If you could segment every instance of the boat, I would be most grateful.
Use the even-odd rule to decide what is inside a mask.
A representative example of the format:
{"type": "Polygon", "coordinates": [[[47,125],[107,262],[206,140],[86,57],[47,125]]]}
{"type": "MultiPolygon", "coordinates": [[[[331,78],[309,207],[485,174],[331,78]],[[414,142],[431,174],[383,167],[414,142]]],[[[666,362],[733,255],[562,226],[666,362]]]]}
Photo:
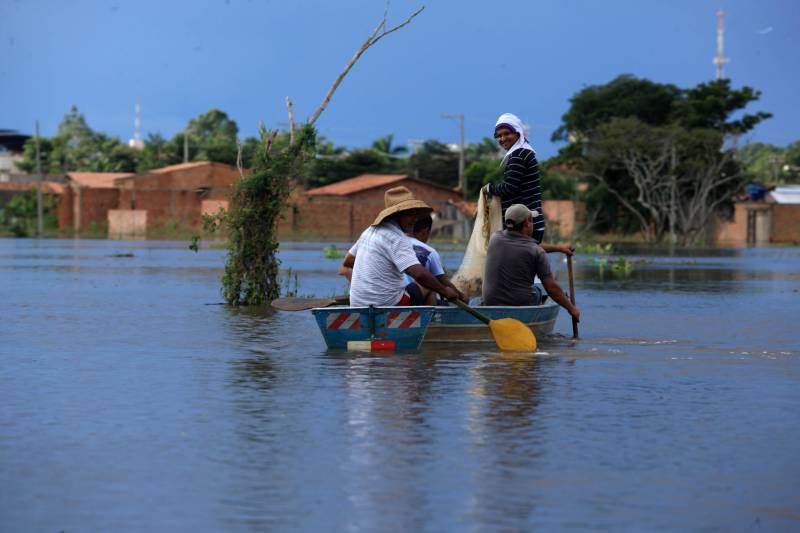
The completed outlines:
{"type": "Polygon", "coordinates": [[[417,350],[426,334],[434,312],[434,306],[363,307],[332,306],[334,307],[315,308],[311,310],[328,348],[332,350],[393,351],[417,350]]]}
{"type": "MultiPolygon", "coordinates": [[[[491,331],[487,325],[460,308],[453,306],[435,306],[434,311],[424,339],[424,343],[485,342],[494,342],[491,331]]],[[[476,310],[493,320],[504,318],[514,318],[529,326],[537,337],[545,336],[553,331],[560,307],[558,304],[548,299],[544,304],[533,306],[472,306],[476,310]]]]}

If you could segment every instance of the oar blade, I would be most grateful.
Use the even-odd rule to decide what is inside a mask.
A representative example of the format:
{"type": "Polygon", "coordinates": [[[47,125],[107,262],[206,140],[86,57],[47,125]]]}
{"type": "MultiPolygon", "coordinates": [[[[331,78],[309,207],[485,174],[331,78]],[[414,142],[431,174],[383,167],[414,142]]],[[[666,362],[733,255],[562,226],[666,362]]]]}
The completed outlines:
{"type": "Polygon", "coordinates": [[[511,318],[502,318],[504,319],[492,320],[489,325],[496,342],[501,351],[512,352],[535,352],[537,347],[536,337],[531,329],[523,323],[518,320],[511,318]]]}
{"type": "Polygon", "coordinates": [[[314,308],[327,307],[335,304],[336,301],[328,298],[324,299],[303,298],[291,297],[287,297],[283,298],[279,298],[271,302],[271,306],[274,308],[285,311],[297,311],[306,310],[314,308]]]}

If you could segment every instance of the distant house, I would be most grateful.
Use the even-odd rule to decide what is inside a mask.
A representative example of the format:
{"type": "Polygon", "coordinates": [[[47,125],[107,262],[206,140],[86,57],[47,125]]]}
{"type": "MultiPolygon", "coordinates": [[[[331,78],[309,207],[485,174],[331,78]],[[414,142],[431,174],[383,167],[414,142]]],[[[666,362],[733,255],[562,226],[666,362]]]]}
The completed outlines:
{"type": "Polygon", "coordinates": [[[233,184],[241,176],[236,168],[223,163],[200,161],[173,165],[153,170],[145,173],[118,178],[113,181],[119,192],[119,201],[116,209],[110,211],[108,215],[110,237],[121,237],[144,234],[169,228],[197,229],[201,226],[203,213],[215,213],[221,208],[227,208],[233,184]]]}
{"type": "Polygon", "coordinates": [[[129,173],[78,172],[67,172],[66,177],[66,183],[64,187],[64,193],[59,204],[59,226],[61,230],[84,231],[95,228],[101,230],[105,228],[109,210],[116,208],[119,200],[119,190],[115,184],[115,180],[133,175],[129,173]]]}
{"type": "Polygon", "coordinates": [[[776,243],[800,243],[800,185],[789,185],[776,188],[767,194],[762,201],[742,201],[735,203],[733,217],[729,220],[718,221],[715,230],[714,241],[719,244],[739,246],[744,245],[776,243]]]}
{"type": "Polygon", "coordinates": [[[304,191],[296,190],[290,198],[290,207],[285,213],[279,227],[279,233],[282,239],[308,238],[353,240],[373,222],[379,212],[385,207],[384,200],[384,191],[397,186],[405,186],[418,198],[424,201],[434,209],[437,221],[453,219],[458,216],[452,202],[460,200],[461,196],[459,192],[447,187],[406,175],[381,175],[367,174],[332,184],[304,191]]]}

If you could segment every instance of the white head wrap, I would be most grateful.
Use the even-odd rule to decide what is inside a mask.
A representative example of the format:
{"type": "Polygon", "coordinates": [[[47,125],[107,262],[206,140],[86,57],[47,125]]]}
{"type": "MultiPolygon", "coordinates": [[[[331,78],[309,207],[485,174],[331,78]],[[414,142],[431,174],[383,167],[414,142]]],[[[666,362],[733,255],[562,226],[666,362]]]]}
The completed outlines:
{"type": "Polygon", "coordinates": [[[536,155],[535,151],[529,143],[525,135],[522,122],[516,115],[509,113],[503,113],[496,121],[495,130],[500,124],[511,126],[515,132],[519,133],[519,138],[511,148],[507,152],[503,159],[501,165],[504,166],[511,153],[520,148],[525,148],[531,150],[536,155]]]}

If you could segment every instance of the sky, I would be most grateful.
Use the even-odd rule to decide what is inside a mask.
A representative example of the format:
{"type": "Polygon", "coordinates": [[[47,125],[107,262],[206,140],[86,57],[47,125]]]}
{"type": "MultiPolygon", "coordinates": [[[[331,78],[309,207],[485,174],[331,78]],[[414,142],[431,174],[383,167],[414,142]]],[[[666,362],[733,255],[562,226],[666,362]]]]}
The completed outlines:
{"type": "MultiPolygon", "coordinates": [[[[393,0],[388,8],[389,25],[398,23],[423,4],[426,9],[408,26],[386,37],[366,52],[345,79],[317,123],[320,133],[341,147],[363,147],[382,136],[393,133],[396,145],[430,138],[449,143],[458,142],[458,123],[441,115],[464,113],[467,143],[492,135],[496,118],[503,112],[514,112],[530,125],[530,140],[542,159],[554,155],[562,144],[549,141],[569,105],[569,98],[585,86],[606,83],[622,73],[687,87],[715,78],[716,10],[726,10],[725,53],[731,59],[724,72],[736,88],[747,85],[762,91],[762,98],[747,110],[774,113],[745,139],[784,146],[800,138],[800,30],[800,0],[527,0],[523,1],[433,0],[393,0]]],[[[221,109],[237,122],[242,137],[256,134],[260,120],[270,127],[287,127],[285,96],[292,96],[297,121],[307,118],[317,109],[334,79],[384,14],[384,0],[70,0],[0,0],[0,127],[32,134],[38,118],[42,135],[51,136],[70,107],[75,104],[93,129],[127,140],[133,136],[135,98],[142,100],[142,134],[159,133],[168,138],[185,127],[188,121],[211,108],[221,109]]]]}

